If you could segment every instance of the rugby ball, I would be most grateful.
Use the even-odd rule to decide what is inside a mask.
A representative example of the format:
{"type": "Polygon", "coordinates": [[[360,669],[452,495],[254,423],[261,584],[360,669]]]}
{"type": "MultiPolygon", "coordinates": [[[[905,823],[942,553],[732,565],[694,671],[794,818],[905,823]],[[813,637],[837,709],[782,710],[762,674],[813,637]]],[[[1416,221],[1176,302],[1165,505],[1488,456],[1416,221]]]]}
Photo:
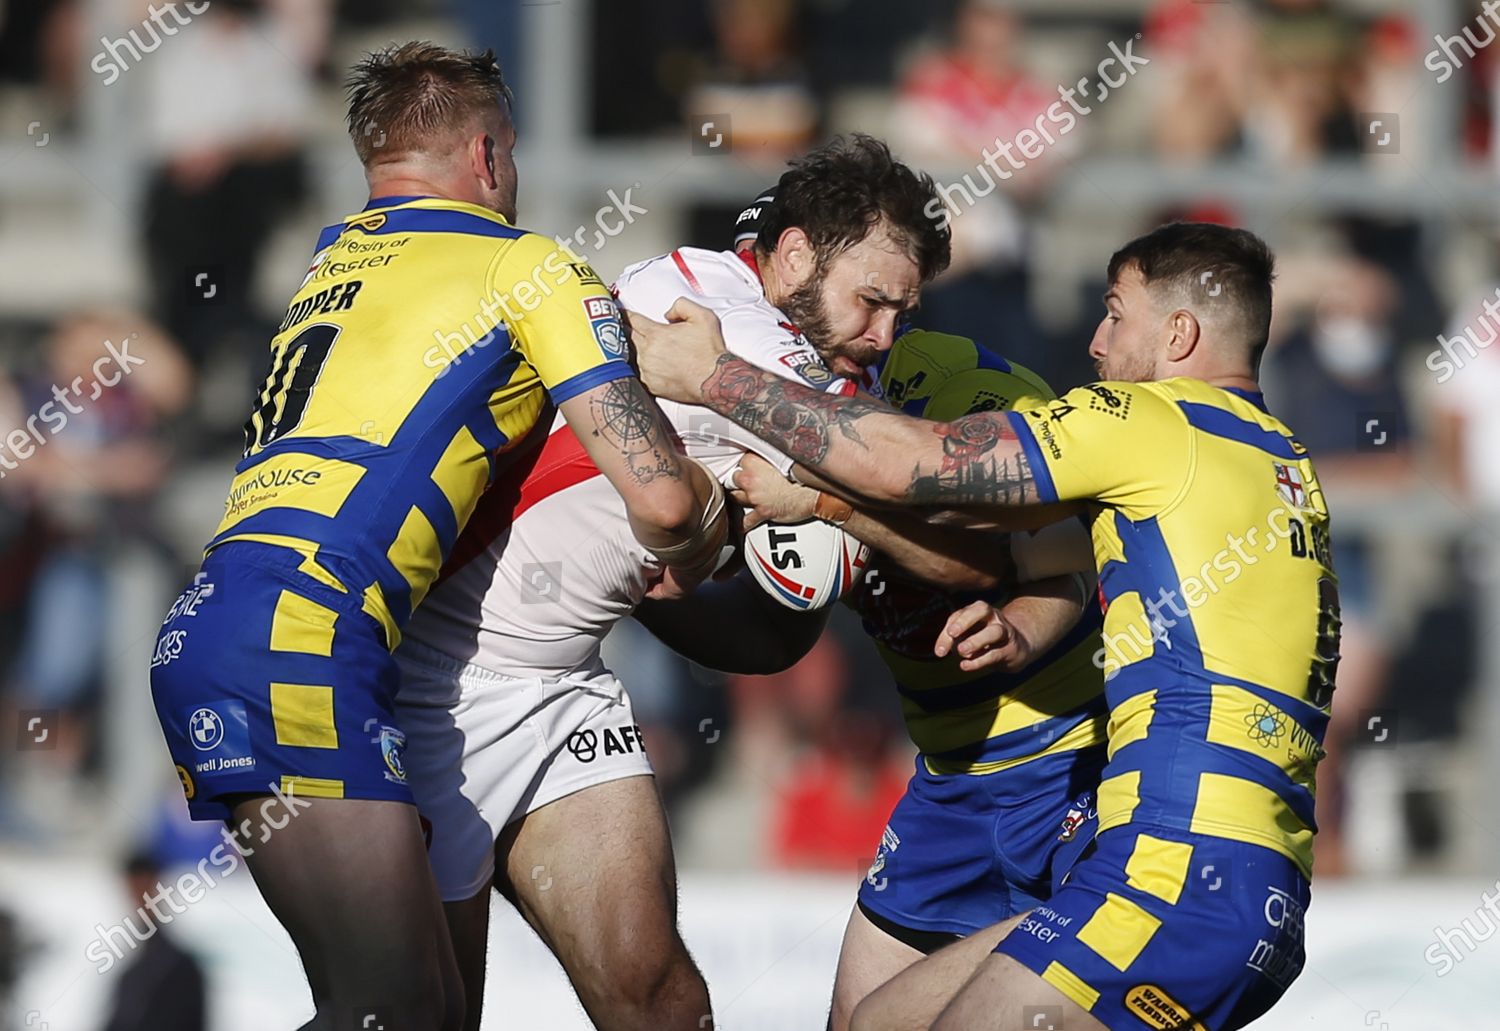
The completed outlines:
{"type": "Polygon", "coordinates": [[[839,599],[861,580],[867,568],[869,548],[842,529],[815,519],[795,524],[762,523],[745,533],[744,549],[745,562],[755,580],[766,593],[783,605],[794,610],[812,610],[824,607],[839,599]]]}

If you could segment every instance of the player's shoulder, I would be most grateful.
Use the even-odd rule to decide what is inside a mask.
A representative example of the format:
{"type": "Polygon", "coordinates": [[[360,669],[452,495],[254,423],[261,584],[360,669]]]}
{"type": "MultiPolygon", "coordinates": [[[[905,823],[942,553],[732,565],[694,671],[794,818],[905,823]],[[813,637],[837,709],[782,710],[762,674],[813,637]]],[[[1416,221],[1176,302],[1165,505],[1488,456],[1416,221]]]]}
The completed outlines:
{"type": "Polygon", "coordinates": [[[660,317],[677,297],[686,297],[701,305],[720,312],[736,306],[764,301],[764,291],[758,278],[744,261],[732,252],[719,252],[690,247],[684,247],[629,265],[615,281],[614,289],[623,304],[653,317],[660,317]],[[659,312],[650,310],[659,307],[659,312]]]}
{"type": "Polygon", "coordinates": [[[1186,425],[1185,414],[1179,403],[1181,397],[1169,381],[1141,382],[1106,380],[1083,385],[1070,390],[1051,404],[1055,417],[1058,407],[1064,414],[1077,411],[1112,417],[1121,429],[1151,427],[1154,432],[1173,425],[1186,425]]]}

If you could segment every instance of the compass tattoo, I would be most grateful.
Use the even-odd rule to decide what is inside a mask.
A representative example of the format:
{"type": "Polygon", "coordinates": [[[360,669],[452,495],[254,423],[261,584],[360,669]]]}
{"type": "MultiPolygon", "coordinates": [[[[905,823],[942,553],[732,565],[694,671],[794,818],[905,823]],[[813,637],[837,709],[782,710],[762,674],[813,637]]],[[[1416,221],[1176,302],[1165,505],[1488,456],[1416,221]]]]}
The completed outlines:
{"type": "Polygon", "coordinates": [[[680,480],[682,473],[676,450],[664,431],[664,424],[653,400],[636,377],[623,377],[609,382],[601,393],[592,399],[590,407],[594,423],[593,434],[604,438],[620,452],[632,477],[638,484],[645,485],[661,477],[680,480]]]}

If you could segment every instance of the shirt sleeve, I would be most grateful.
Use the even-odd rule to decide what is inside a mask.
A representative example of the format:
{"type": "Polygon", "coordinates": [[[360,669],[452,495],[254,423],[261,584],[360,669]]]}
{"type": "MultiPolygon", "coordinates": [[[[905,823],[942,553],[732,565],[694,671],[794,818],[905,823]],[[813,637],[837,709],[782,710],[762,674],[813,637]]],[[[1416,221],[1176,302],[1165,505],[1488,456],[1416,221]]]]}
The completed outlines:
{"type": "Polygon", "coordinates": [[[515,347],[536,372],[556,405],[601,384],[635,374],[626,360],[626,339],[618,308],[602,281],[587,264],[560,247],[556,242],[536,234],[526,234],[501,253],[489,275],[490,298],[497,307],[515,347]]]}
{"type": "Polygon", "coordinates": [[[1191,461],[1191,441],[1187,423],[1171,401],[1142,384],[1111,382],[1086,385],[1040,406],[1008,413],[1008,419],[1020,442],[1044,502],[1090,501],[1134,510],[1133,514],[1161,511],[1179,494],[1191,461]]]}

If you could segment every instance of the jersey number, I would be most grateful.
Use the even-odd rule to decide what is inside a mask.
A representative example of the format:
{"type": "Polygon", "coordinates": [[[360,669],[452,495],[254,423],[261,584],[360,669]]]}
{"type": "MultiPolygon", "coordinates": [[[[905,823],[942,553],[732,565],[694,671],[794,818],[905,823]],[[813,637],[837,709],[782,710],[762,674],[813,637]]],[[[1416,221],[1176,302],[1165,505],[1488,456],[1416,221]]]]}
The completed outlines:
{"type": "Polygon", "coordinates": [[[1308,695],[1312,704],[1321,708],[1329,705],[1335,686],[1335,679],[1339,658],[1341,620],[1337,584],[1331,577],[1321,577],[1318,582],[1318,612],[1317,635],[1308,684],[1308,695]]]}
{"type": "Polygon", "coordinates": [[[320,324],[308,327],[273,356],[267,377],[257,396],[255,407],[245,425],[245,456],[258,448],[264,448],[295,430],[304,416],[312,389],[316,384],[332,347],[343,327],[320,324]]]}

